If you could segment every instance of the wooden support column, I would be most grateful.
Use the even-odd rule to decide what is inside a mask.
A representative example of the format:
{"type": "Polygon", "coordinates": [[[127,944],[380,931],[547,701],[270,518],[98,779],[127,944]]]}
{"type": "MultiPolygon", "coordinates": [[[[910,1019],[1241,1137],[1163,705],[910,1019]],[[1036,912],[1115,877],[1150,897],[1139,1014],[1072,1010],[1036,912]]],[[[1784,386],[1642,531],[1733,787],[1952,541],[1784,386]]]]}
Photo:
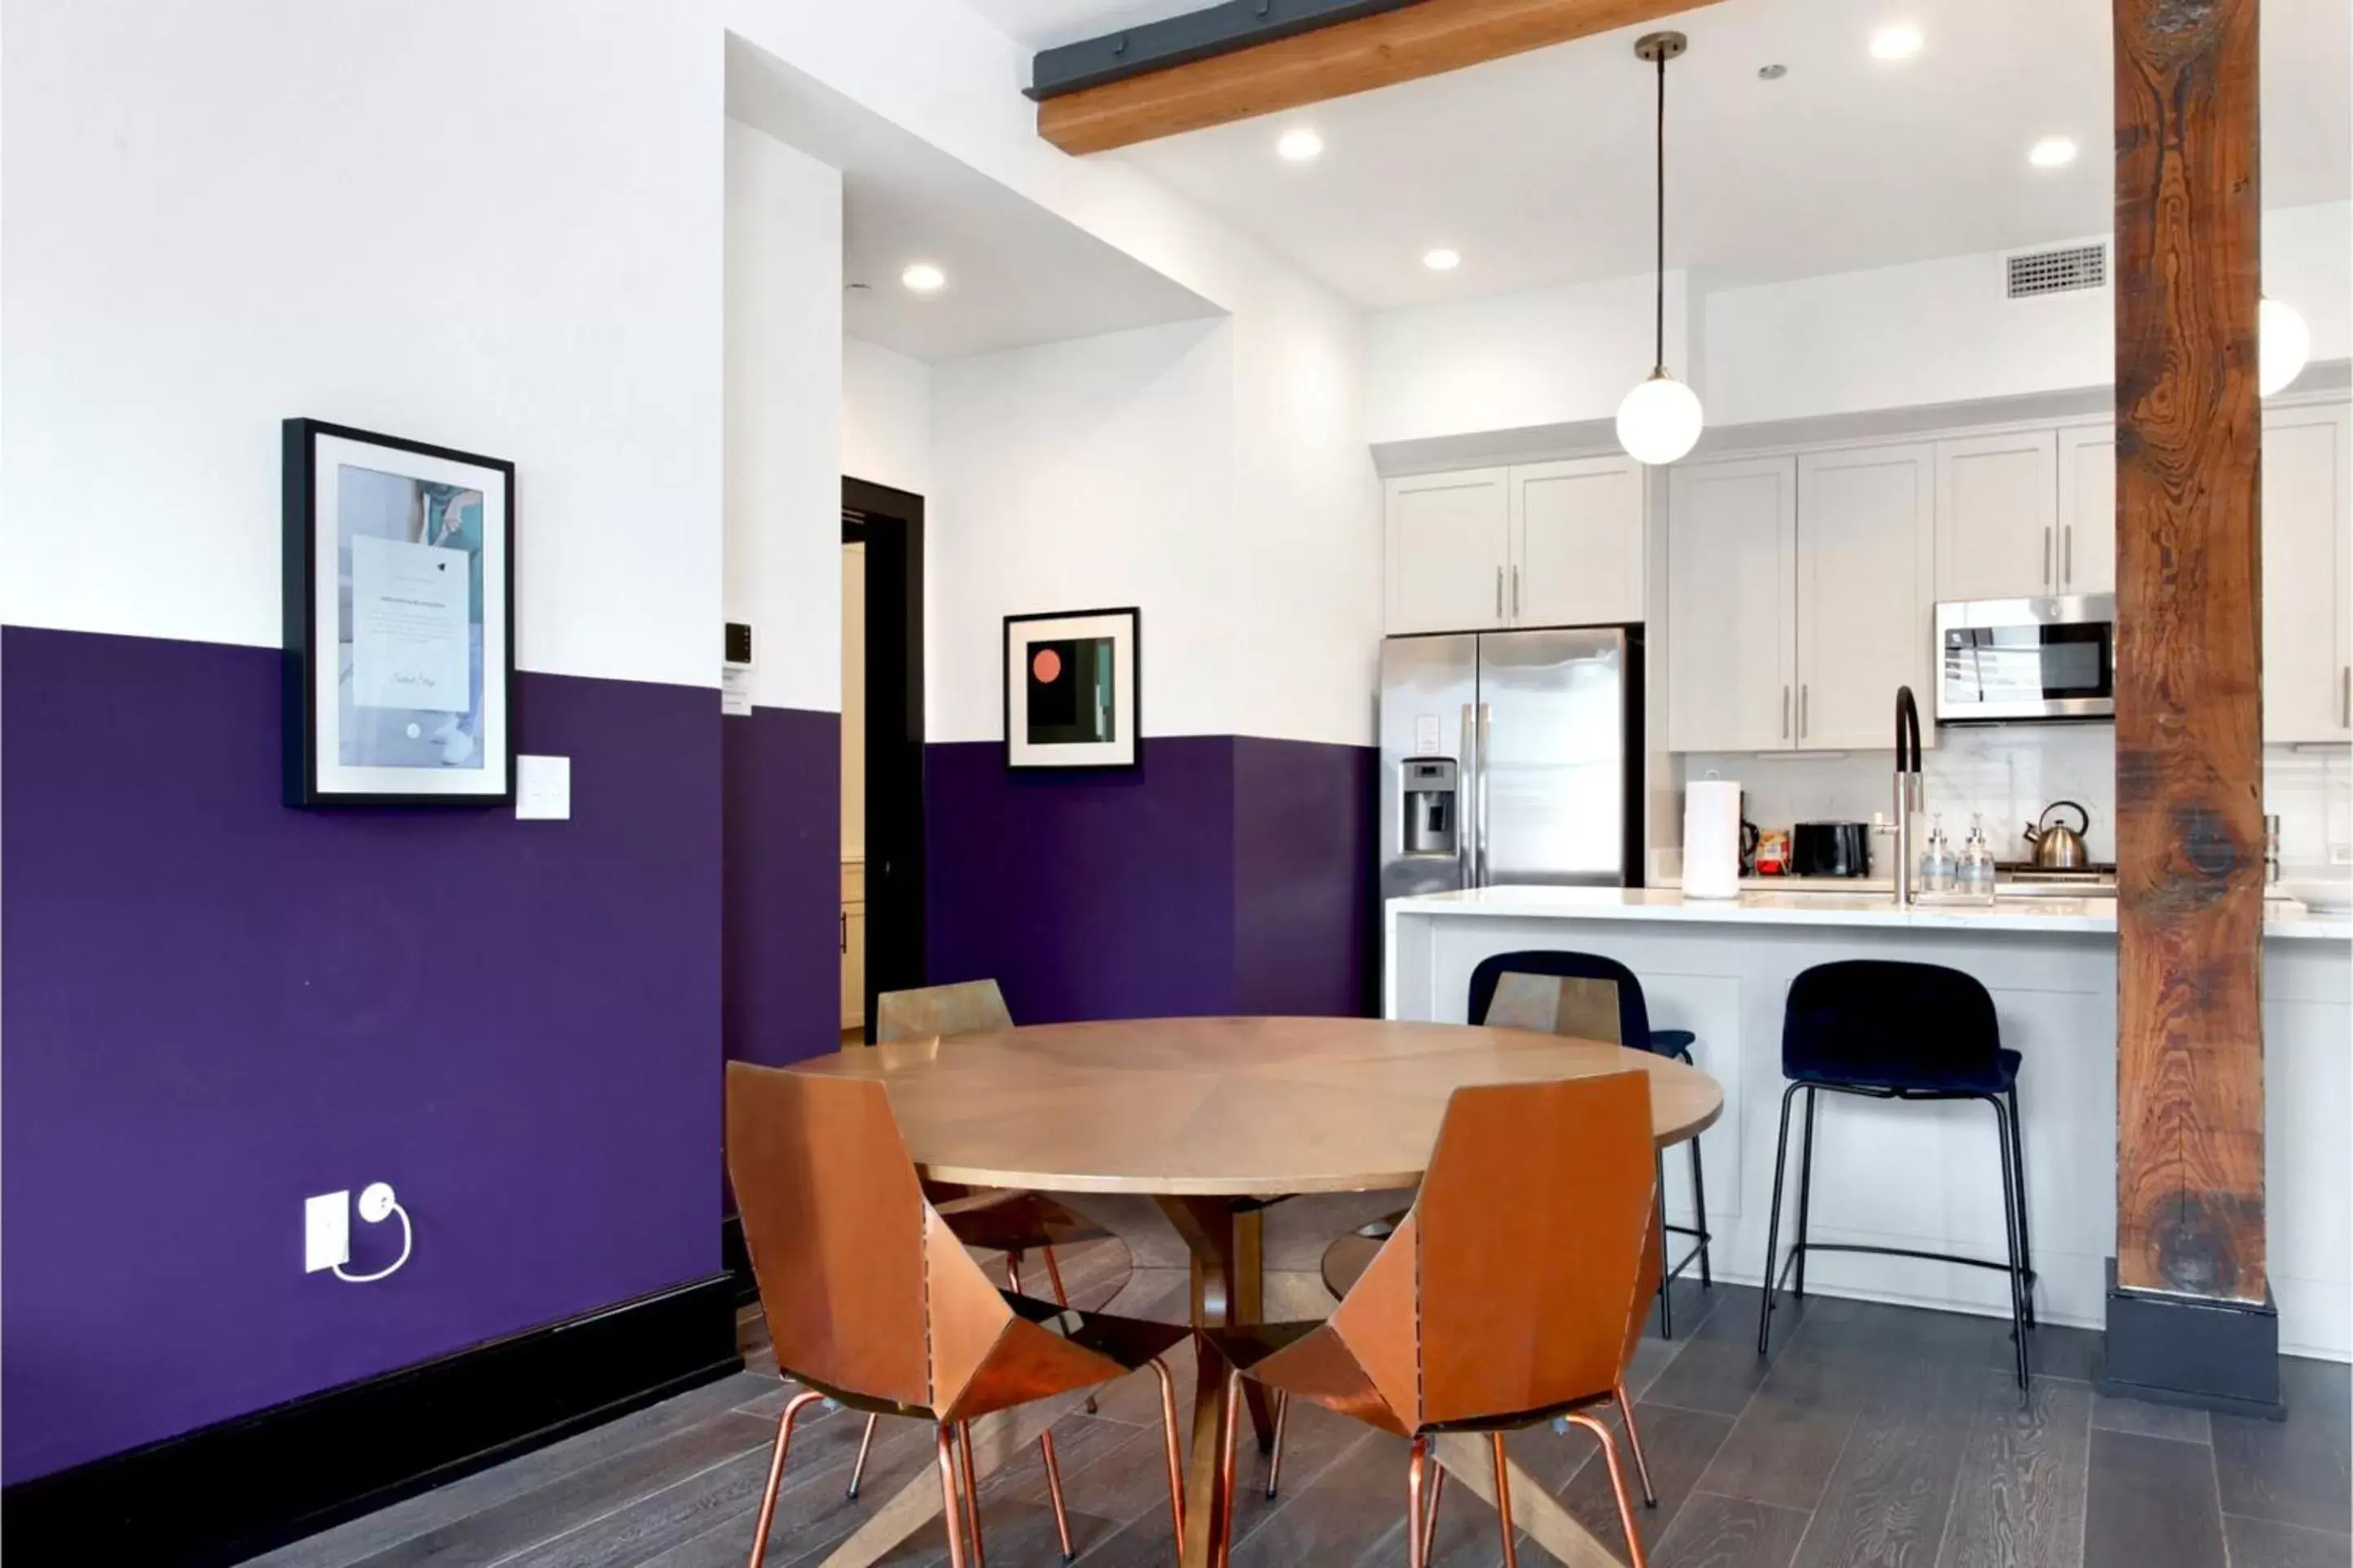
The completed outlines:
{"type": "MultiPolygon", "coordinates": [[[[2110,1374],[2150,1384],[2161,1369],[2120,1366],[2147,1335],[2118,1334],[2118,1294],[2156,1293],[2204,1304],[2202,1319],[2251,1331],[2259,1347],[2266,1303],[2262,1004],[2263,838],[2261,726],[2260,415],[2256,374],[2260,246],[2257,0],[2115,0],[2117,493],[2117,849],[2120,884],[2116,1285],[2110,1302],[2110,1374]],[[2257,1310],[2212,1314],[2222,1302],[2257,1310]]],[[[2229,1373],[2183,1373],[2181,1392],[2275,1402],[2275,1370],[2269,1391],[2189,1387],[2229,1373]]]]}

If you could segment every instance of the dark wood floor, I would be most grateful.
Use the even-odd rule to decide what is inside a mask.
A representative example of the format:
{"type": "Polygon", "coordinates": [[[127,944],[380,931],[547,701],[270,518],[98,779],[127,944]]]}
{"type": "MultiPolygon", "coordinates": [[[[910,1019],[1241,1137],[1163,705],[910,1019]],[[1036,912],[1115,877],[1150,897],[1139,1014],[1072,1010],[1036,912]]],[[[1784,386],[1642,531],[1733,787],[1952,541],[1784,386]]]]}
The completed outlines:
{"type": "MultiPolygon", "coordinates": [[[[2347,1568],[2353,1561],[2348,1368],[2306,1361],[2285,1364],[2290,1420],[2273,1425],[2103,1399],[2089,1385],[2098,1342],[2087,1331],[2047,1327],[2035,1334],[2038,1377],[2024,1408],[2010,1378],[2006,1325],[1988,1320],[1819,1298],[1779,1314],[1772,1360],[1755,1353],[1756,1291],[1679,1286],[1676,1340],[1643,1342],[1630,1379],[1661,1502],[1642,1521],[1655,1568],[2347,1568]]],[[[715,1568],[744,1563],[782,1385],[754,1312],[744,1326],[751,1371],[259,1559],[273,1568],[715,1568]]],[[[1280,1499],[1245,1486],[1235,1568],[1403,1563],[1404,1445],[1335,1416],[1296,1411],[1280,1499]]],[[[1155,1393],[1145,1373],[1105,1391],[1097,1415],[1072,1414],[1056,1430],[1080,1561],[1090,1568],[1144,1568],[1171,1562],[1155,1393]]],[[[796,1438],[769,1564],[814,1564],[932,1456],[927,1427],[886,1420],[860,1503],[843,1496],[860,1418],[833,1411],[804,1424],[796,1438]]],[[[1030,1458],[983,1483],[987,1559],[998,1568],[1057,1561],[1039,1466],[1030,1458]]],[[[1622,1549],[1605,1476],[1589,1438],[1536,1430],[1512,1438],[1514,1457],[1560,1494],[1613,1551],[1622,1549]]],[[[1489,1568],[1502,1560],[1492,1511],[1457,1489],[1442,1512],[1436,1562],[1447,1568],[1489,1568]]],[[[888,1559],[910,1566],[945,1560],[937,1525],[888,1559]]],[[[1262,1482],[1262,1461],[1245,1460],[1246,1479],[1262,1482]]]]}

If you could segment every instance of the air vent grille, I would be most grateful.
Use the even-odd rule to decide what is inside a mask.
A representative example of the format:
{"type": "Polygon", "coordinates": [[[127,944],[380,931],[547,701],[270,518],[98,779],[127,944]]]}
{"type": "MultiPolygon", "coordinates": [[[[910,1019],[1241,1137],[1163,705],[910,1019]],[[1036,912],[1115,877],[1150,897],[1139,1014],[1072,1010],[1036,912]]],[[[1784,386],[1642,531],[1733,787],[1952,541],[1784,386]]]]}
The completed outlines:
{"type": "Polygon", "coordinates": [[[2106,283],[2105,248],[2100,244],[2016,254],[2008,258],[2008,297],[2012,300],[2099,288],[2106,283]]]}

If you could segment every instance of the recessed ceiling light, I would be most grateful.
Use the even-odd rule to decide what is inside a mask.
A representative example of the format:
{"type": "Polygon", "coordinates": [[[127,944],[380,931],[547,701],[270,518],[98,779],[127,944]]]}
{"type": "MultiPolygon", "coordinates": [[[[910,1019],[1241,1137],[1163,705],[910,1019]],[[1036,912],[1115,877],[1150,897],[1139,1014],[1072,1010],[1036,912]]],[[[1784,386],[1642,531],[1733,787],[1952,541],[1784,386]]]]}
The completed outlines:
{"type": "Polygon", "coordinates": [[[1429,249],[1421,259],[1425,267],[1435,271],[1448,271],[1459,267],[1461,258],[1455,249],[1441,247],[1429,249]]]}
{"type": "Polygon", "coordinates": [[[2071,139],[2054,135],[2039,141],[2030,149],[2028,155],[2031,163],[2037,168],[2059,168],[2073,163],[2078,155],[2077,144],[2071,139]]]}
{"type": "Polygon", "coordinates": [[[1907,59],[1921,52],[1925,40],[1919,29],[1907,22],[1884,26],[1872,36],[1869,51],[1874,58],[1890,62],[1907,59]]]}
{"type": "Polygon", "coordinates": [[[909,289],[919,294],[934,293],[944,287],[946,277],[943,269],[931,262],[918,261],[910,264],[903,269],[901,276],[902,284],[909,289]]]}
{"type": "Polygon", "coordinates": [[[1324,149],[1322,138],[1315,131],[1306,128],[1298,128],[1284,132],[1278,141],[1277,151],[1281,157],[1291,162],[1307,162],[1318,157],[1324,149]]]}
{"type": "Polygon", "coordinates": [[[1772,63],[1759,68],[1757,74],[1761,80],[1773,81],[1780,79],[1788,74],[1788,66],[1780,63],[1772,63]]]}

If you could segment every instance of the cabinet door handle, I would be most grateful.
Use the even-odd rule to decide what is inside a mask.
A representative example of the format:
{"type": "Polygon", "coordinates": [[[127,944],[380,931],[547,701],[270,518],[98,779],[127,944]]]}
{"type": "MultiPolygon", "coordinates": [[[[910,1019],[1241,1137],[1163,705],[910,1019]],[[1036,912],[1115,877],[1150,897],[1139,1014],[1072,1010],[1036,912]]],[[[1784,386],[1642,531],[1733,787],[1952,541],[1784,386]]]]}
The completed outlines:
{"type": "Polygon", "coordinates": [[[2044,542],[2043,578],[2046,586],[2052,584],[2053,553],[2053,529],[2046,525],[2044,542]]]}
{"type": "Polygon", "coordinates": [[[2071,587],[2073,584],[2073,546],[2074,529],[2072,524],[2065,528],[2063,540],[2063,560],[2064,579],[2071,587]]]}
{"type": "Polygon", "coordinates": [[[1801,740],[1810,733],[1810,684],[1801,683],[1799,687],[1799,735],[1801,740]]]}
{"type": "Polygon", "coordinates": [[[1504,566],[1498,565],[1495,577],[1495,615],[1499,620],[1504,615],[1504,566]]]}
{"type": "Polygon", "coordinates": [[[1515,564],[1511,568],[1511,589],[1512,611],[1515,619],[1522,611],[1521,574],[1520,567],[1515,564]]]}
{"type": "Polygon", "coordinates": [[[1790,734],[1791,696],[1790,686],[1784,684],[1780,734],[1783,739],[1788,739],[1790,734]]]}
{"type": "Polygon", "coordinates": [[[845,909],[840,913],[839,942],[840,952],[845,956],[847,952],[847,912],[845,909]]]}
{"type": "Polygon", "coordinates": [[[2341,677],[2342,693],[2342,726],[2353,730],[2353,666],[2347,666],[2341,677]]]}

